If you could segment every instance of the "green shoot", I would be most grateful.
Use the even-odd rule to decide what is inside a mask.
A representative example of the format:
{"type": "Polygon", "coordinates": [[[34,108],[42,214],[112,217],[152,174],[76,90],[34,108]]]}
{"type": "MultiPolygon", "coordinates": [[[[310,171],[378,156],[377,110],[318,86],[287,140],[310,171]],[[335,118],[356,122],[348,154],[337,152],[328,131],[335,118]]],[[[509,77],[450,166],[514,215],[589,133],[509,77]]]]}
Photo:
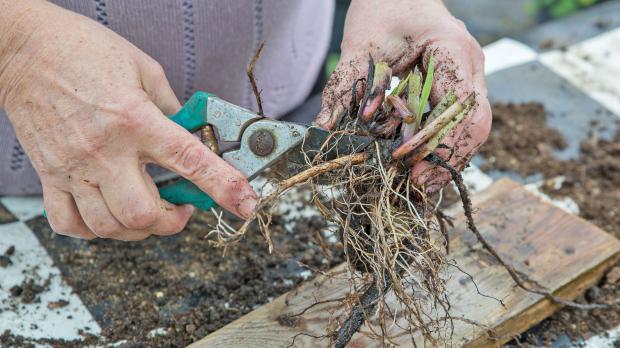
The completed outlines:
{"type": "Polygon", "coordinates": [[[427,74],[424,83],[420,99],[420,102],[418,106],[416,117],[416,127],[419,127],[422,119],[422,115],[424,111],[429,98],[433,82],[434,70],[434,55],[435,54],[431,53],[428,64],[427,74]]]}
{"type": "MultiPolygon", "coordinates": [[[[422,87],[422,74],[416,66],[412,74],[410,73],[408,93],[408,97],[407,99],[408,103],[408,107],[414,115],[416,120],[414,124],[418,125],[418,119],[422,116],[418,114],[420,99],[420,95],[422,87]]],[[[417,130],[419,126],[414,126],[415,130],[417,130]]]]}

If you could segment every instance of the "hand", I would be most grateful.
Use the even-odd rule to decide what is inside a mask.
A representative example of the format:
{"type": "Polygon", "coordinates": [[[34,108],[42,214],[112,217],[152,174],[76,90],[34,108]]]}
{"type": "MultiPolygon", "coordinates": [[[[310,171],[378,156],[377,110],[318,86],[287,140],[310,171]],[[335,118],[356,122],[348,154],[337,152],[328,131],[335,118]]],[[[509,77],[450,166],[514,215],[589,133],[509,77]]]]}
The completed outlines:
{"type": "MultiPolygon", "coordinates": [[[[317,124],[330,129],[337,118],[349,105],[352,85],[355,80],[366,77],[368,55],[372,56],[375,61],[384,61],[389,64],[395,74],[403,75],[409,72],[420,58],[425,68],[432,51],[435,58],[435,73],[431,96],[431,104],[435,105],[446,92],[453,90],[462,102],[472,92],[476,92],[476,104],[472,112],[443,142],[450,149],[437,149],[436,153],[458,169],[462,169],[469,161],[488,136],[491,124],[491,113],[484,78],[484,58],[481,48],[462,23],[451,15],[440,0],[353,0],[348,11],[341,48],[341,59],[324,91],[322,110],[317,119],[317,124]]],[[[416,185],[426,187],[427,192],[434,192],[450,181],[450,175],[443,169],[423,161],[413,165],[412,174],[416,185]]]]}
{"type": "Polygon", "coordinates": [[[144,239],[151,234],[166,235],[177,233],[184,227],[193,211],[193,206],[175,206],[160,199],[156,186],[145,170],[146,163],[156,163],[192,181],[223,207],[241,217],[250,216],[256,201],[256,196],[244,176],[213,153],[194,136],[163,115],[176,113],[181,108],[159,64],[127,41],[96,22],[43,1],[25,1],[0,0],[0,24],[1,28],[0,53],[0,105],[5,108],[19,138],[41,179],[45,206],[51,227],[58,233],[88,239],[98,237],[126,240],[144,239]]]}

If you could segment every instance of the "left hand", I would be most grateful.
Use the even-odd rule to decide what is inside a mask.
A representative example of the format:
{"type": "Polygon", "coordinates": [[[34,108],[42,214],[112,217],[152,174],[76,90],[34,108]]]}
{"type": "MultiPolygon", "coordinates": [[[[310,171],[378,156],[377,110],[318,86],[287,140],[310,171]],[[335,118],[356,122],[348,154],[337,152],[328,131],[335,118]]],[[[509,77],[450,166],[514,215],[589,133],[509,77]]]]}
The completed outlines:
{"type": "MultiPolygon", "coordinates": [[[[316,120],[319,125],[327,129],[332,128],[338,115],[348,108],[351,98],[351,88],[354,81],[367,76],[367,62],[370,54],[375,62],[384,61],[390,65],[394,75],[406,75],[422,57],[425,70],[431,53],[435,54],[435,72],[430,101],[434,106],[447,91],[453,90],[461,102],[472,92],[476,92],[476,104],[471,114],[443,140],[448,149],[436,149],[436,153],[458,169],[462,169],[488,137],[491,125],[491,112],[484,77],[484,56],[478,43],[468,32],[463,22],[452,16],[440,0],[353,0],[348,11],[341,48],[341,58],[323,93],[322,110],[316,120]]],[[[425,188],[427,193],[435,192],[450,181],[450,174],[444,169],[423,161],[413,165],[412,176],[416,185],[425,188]]]]}

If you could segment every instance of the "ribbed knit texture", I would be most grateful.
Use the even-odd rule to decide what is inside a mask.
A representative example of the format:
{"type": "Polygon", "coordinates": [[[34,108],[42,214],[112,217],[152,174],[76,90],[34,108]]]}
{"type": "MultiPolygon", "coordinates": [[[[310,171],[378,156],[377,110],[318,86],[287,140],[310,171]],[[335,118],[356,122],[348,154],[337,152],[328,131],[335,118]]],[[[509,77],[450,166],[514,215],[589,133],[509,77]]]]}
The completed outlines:
{"type": "MultiPolygon", "coordinates": [[[[262,91],[265,113],[270,116],[278,117],[301,103],[308,95],[319,73],[329,43],[334,6],[333,0],[71,0],[52,0],[57,4],[93,19],[124,37],[155,59],[163,66],[169,81],[179,99],[183,102],[197,90],[212,92],[226,100],[251,109],[257,108],[245,71],[246,66],[261,42],[265,42],[265,48],[255,68],[255,74],[262,91]]],[[[35,172],[19,144],[4,112],[0,109],[0,194],[36,194],[42,192],[35,172]]]]}

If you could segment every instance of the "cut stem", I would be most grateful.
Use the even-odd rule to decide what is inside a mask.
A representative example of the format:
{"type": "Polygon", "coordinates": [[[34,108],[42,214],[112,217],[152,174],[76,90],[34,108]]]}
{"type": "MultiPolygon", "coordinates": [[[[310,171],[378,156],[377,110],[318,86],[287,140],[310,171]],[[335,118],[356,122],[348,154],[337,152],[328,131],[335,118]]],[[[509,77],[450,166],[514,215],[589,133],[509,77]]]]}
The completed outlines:
{"type": "Polygon", "coordinates": [[[451,105],[458,101],[457,97],[453,91],[449,91],[449,92],[445,94],[437,105],[433,109],[428,116],[422,128],[426,127],[438,117],[451,105]]]}
{"type": "Polygon", "coordinates": [[[404,158],[408,154],[420,146],[445,127],[463,111],[463,106],[457,101],[449,107],[433,122],[421,130],[416,134],[401,145],[393,152],[392,157],[396,160],[404,158]]]}
{"type": "Polygon", "coordinates": [[[374,67],[374,75],[369,97],[362,113],[362,119],[366,122],[370,121],[383,102],[385,97],[385,91],[389,88],[392,75],[392,71],[386,62],[377,62],[374,67]]]}
{"type": "Polygon", "coordinates": [[[408,106],[410,110],[415,116],[415,126],[413,130],[415,132],[419,128],[419,124],[418,120],[421,120],[422,115],[419,111],[420,107],[420,95],[422,91],[422,83],[423,77],[421,72],[416,65],[409,81],[408,102],[408,106]]]}
{"type": "Polygon", "coordinates": [[[424,146],[420,147],[414,155],[407,160],[407,165],[412,165],[420,161],[433,152],[448,134],[464,119],[471,110],[474,104],[475,94],[473,93],[465,100],[464,107],[460,113],[439,131],[432,136],[424,146]]]}

